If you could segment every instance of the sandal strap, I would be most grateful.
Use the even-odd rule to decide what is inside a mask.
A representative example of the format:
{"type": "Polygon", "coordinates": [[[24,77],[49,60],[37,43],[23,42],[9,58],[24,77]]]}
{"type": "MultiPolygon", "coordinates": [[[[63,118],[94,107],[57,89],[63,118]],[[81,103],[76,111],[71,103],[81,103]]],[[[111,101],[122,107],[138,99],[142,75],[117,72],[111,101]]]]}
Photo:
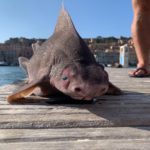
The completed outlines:
{"type": "Polygon", "coordinates": [[[136,69],[133,73],[135,76],[138,71],[143,71],[145,73],[143,74],[148,74],[148,72],[145,68],[141,67],[140,67],[136,69]]]}

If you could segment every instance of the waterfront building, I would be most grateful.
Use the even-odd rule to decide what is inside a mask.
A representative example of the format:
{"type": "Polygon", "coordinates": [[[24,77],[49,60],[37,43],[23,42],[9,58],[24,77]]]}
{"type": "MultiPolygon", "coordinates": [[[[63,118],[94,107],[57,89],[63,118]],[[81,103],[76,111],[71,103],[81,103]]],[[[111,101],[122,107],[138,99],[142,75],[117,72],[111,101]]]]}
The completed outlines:
{"type": "Polygon", "coordinates": [[[31,57],[33,53],[32,48],[28,46],[14,45],[0,44],[0,61],[3,62],[7,63],[9,65],[18,65],[18,57],[22,56],[28,58],[30,58],[31,57]]]}

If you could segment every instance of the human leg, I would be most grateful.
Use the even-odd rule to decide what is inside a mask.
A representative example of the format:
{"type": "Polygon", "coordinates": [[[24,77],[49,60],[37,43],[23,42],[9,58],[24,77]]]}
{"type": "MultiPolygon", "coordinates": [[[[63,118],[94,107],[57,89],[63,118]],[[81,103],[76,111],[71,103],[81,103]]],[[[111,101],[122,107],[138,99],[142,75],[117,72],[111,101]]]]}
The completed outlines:
{"type": "MultiPolygon", "coordinates": [[[[149,69],[150,63],[150,1],[148,0],[132,0],[133,9],[134,15],[132,26],[132,33],[133,41],[135,48],[136,53],[138,61],[137,68],[144,68],[147,72],[148,75],[150,71],[149,69]]],[[[143,69],[138,69],[138,70],[130,72],[129,75],[132,76],[145,74],[145,71],[141,70],[143,69]]]]}

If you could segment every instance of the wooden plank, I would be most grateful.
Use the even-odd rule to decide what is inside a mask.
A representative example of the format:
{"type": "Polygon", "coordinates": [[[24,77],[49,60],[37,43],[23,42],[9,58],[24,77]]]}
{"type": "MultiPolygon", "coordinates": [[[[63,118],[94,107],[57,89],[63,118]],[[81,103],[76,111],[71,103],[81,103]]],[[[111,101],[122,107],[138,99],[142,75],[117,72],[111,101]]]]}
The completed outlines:
{"type": "Polygon", "coordinates": [[[82,128],[64,129],[46,129],[36,130],[28,129],[0,130],[0,149],[3,150],[9,149],[22,150],[29,150],[27,149],[35,150],[39,150],[43,149],[45,150],[49,149],[60,150],[67,150],[73,149],[78,150],[83,149],[100,150],[98,149],[107,150],[113,150],[111,149],[119,150],[123,149],[130,150],[142,150],[149,149],[150,143],[150,127],[135,128],[125,127],[123,128],[88,128],[80,129],[82,128]]]}
{"type": "Polygon", "coordinates": [[[1,107],[0,112],[0,128],[46,128],[53,127],[51,128],[58,127],[84,127],[111,126],[142,125],[149,125],[150,123],[150,118],[149,114],[150,112],[150,108],[149,101],[145,100],[146,101],[142,103],[141,101],[137,102],[137,104],[135,100],[122,102],[114,101],[101,101],[98,103],[93,104],[89,105],[52,105],[54,106],[49,105],[45,106],[39,105],[5,105],[1,107]]]}
{"type": "MultiPolygon", "coordinates": [[[[56,107],[55,109],[51,108],[43,108],[45,109],[40,108],[36,109],[36,108],[25,108],[7,109],[0,109],[0,115],[31,115],[35,114],[40,115],[44,114],[43,115],[47,114],[51,115],[56,114],[89,114],[92,112],[90,111],[94,111],[93,109],[91,105],[91,107],[87,107],[87,109],[82,107],[80,107],[84,109],[76,108],[68,108],[66,107],[62,108],[56,107]]],[[[116,106],[117,104],[112,105],[108,104],[108,106],[103,106],[99,107],[100,109],[99,111],[96,107],[95,110],[95,112],[99,113],[100,114],[105,114],[102,112],[107,111],[107,113],[112,112],[115,114],[119,112],[121,116],[121,114],[146,114],[150,113],[150,107],[145,104],[144,108],[141,108],[139,103],[139,106],[135,105],[135,108],[132,104],[130,108],[130,106],[126,105],[122,107],[118,106],[116,106]]]]}
{"type": "Polygon", "coordinates": [[[124,126],[141,126],[145,125],[146,126],[150,125],[150,118],[149,114],[122,114],[120,115],[118,111],[118,114],[110,114],[110,112],[107,114],[85,114],[59,114],[47,114],[43,115],[39,114],[27,115],[0,115],[1,120],[0,121],[0,128],[62,128],[81,127],[97,127],[124,126]]]}
{"type": "Polygon", "coordinates": [[[102,140],[106,139],[115,140],[122,140],[129,139],[140,140],[138,139],[146,140],[150,140],[150,132],[148,132],[150,129],[150,127],[143,127],[139,128],[135,127],[136,128],[130,127],[119,127],[115,128],[78,128],[58,129],[36,129],[38,130],[30,129],[0,129],[0,143],[5,143],[5,142],[9,143],[20,142],[25,142],[23,141],[30,142],[49,141],[62,140],[60,141],[71,140],[86,140],[84,139],[93,140],[102,140]]]}
{"type": "Polygon", "coordinates": [[[9,143],[0,144],[0,149],[3,150],[9,149],[22,150],[86,150],[84,149],[91,150],[148,150],[150,146],[150,140],[91,140],[85,139],[85,140],[67,141],[57,141],[39,142],[32,142],[24,143],[26,142],[18,143],[9,143]]]}

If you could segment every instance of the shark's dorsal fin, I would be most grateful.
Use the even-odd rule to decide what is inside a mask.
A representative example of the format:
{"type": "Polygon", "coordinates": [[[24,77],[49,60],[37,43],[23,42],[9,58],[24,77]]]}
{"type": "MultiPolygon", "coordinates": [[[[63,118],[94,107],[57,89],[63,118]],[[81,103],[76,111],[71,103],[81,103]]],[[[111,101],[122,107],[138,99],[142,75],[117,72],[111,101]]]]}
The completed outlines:
{"type": "Polygon", "coordinates": [[[62,32],[60,31],[72,33],[79,35],[78,34],[73,23],[71,18],[69,14],[65,8],[63,3],[62,5],[59,17],[58,18],[57,23],[55,28],[55,32],[62,32]]]}
{"type": "Polygon", "coordinates": [[[62,6],[63,10],[65,8],[64,1],[65,0],[62,0],[61,8],[62,6]]]}
{"type": "Polygon", "coordinates": [[[67,56],[69,61],[69,59],[76,60],[81,60],[87,63],[94,63],[96,62],[95,59],[90,50],[83,39],[81,37],[77,31],[69,14],[66,9],[65,9],[63,5],[62,5],[59,17],[58,18],[54,33],[50,39],[48,40],[46,44],[50,43],[49,44],[49,46],[50,48],[52,44],[53,49],[58,50],[66,54],[64,55],[67,56]]]}

